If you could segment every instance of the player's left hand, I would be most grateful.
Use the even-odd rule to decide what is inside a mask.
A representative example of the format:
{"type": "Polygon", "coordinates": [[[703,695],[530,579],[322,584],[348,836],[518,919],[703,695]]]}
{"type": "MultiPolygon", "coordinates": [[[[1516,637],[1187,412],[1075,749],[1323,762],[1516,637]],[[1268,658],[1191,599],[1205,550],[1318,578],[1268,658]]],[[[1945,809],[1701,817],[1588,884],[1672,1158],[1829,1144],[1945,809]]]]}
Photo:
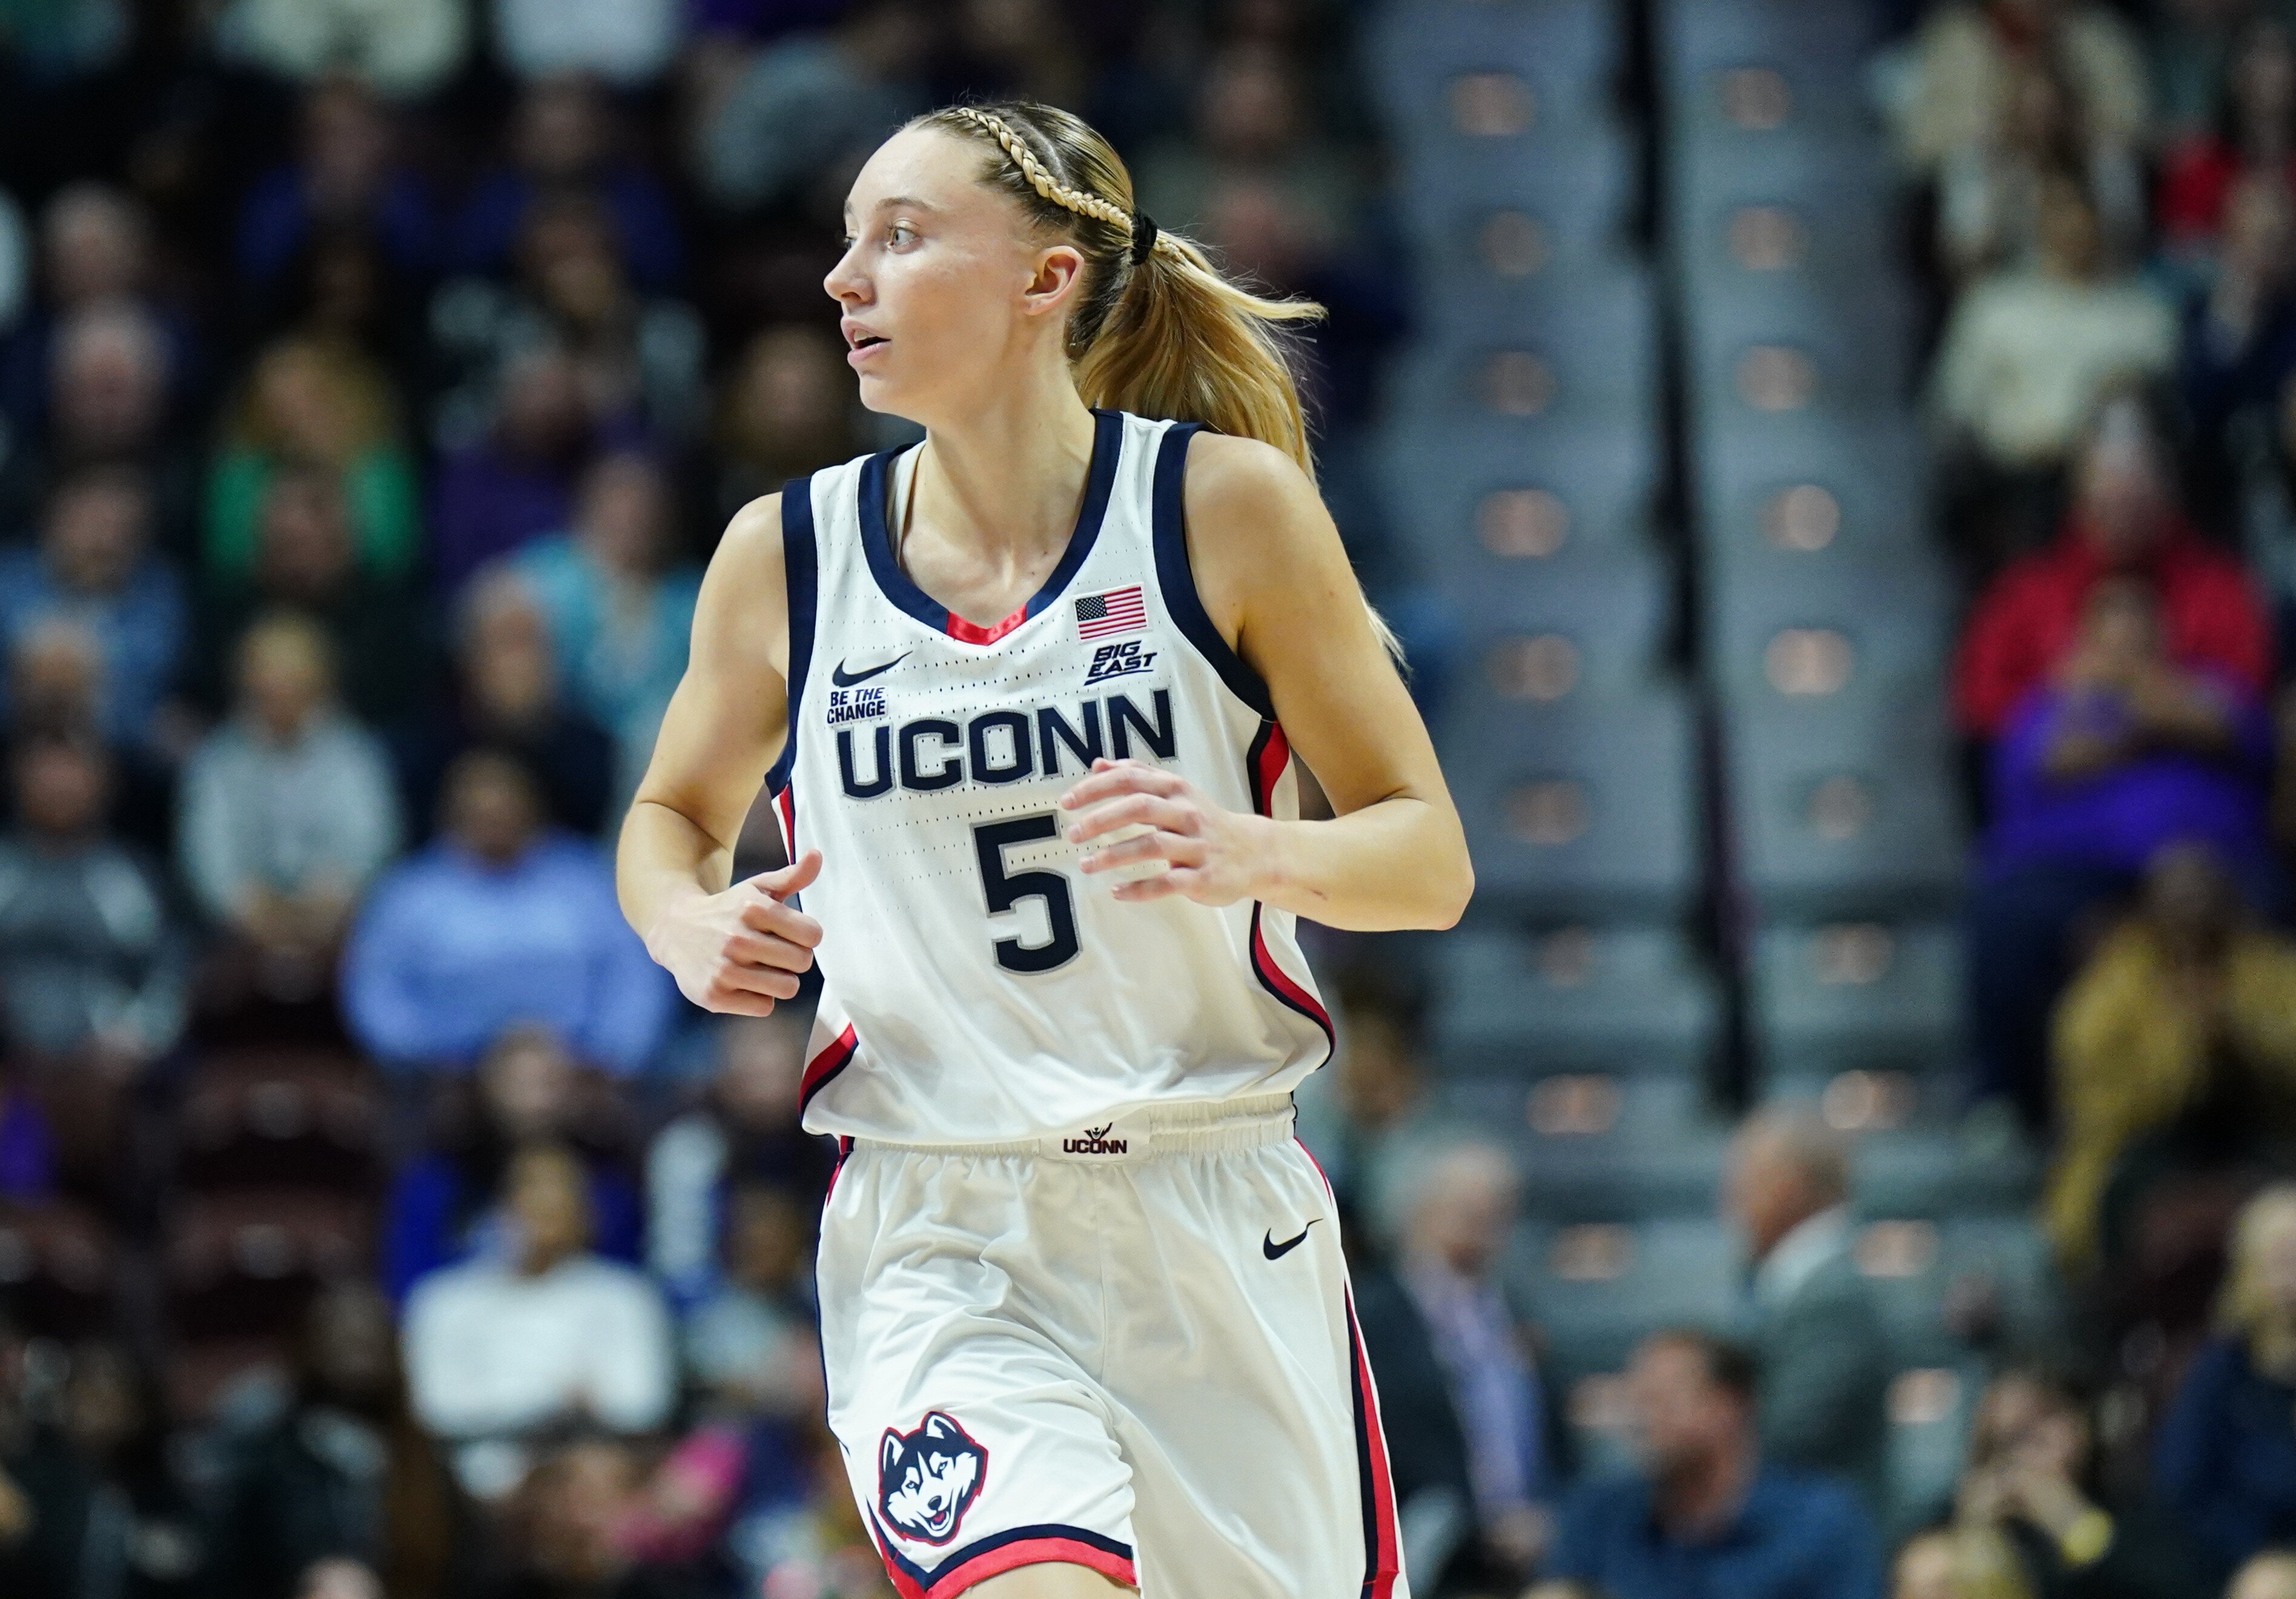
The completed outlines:
{"type": "Polygon", "coordinates": [[[1079,863],[1084,873],[1094,875],[1153,860],[1168,863],[1164,873],[1115,884],[1112,896],[1122,901],[1149,901],[1176,895],[1214,907],[1256,897],[1267,871],[1271,823],[1265,818],[1228,810],[1212,802],[1187,780],[1166,769],[1136,760],[1103,758],[1060,800],[1068,839],[1083,846],[1128,827],[1147,826],[1153,832],[1087,850],[1079,863]]]}

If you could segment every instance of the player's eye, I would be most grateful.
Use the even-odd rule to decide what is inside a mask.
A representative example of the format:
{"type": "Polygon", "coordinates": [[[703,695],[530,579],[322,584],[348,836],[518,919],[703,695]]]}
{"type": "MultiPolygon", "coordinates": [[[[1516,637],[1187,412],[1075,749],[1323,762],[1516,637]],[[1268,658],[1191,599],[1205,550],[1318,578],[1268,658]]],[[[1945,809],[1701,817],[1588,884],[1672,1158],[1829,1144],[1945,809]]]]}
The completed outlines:
{"type": "Polygon", "coordinates": [[[917,235],[914,229],[905,224],[893,224],[888,230],[888,242],[898,248],[915,239],[917,235]]]}

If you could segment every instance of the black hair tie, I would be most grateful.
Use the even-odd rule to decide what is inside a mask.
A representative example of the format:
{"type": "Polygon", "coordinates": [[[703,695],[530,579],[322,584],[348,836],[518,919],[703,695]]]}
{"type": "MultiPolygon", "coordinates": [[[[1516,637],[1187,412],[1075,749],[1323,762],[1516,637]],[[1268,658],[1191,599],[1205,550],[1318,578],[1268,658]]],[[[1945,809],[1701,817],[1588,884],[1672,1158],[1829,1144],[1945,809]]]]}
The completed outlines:
{"type": "Polygon", "coordinates": [[[1152,252],[1159,234],[1157,224],[1144,211],[1136,211],[1131,217],[1130,262],[1135,268],[1144,263],[1152,252]]]}

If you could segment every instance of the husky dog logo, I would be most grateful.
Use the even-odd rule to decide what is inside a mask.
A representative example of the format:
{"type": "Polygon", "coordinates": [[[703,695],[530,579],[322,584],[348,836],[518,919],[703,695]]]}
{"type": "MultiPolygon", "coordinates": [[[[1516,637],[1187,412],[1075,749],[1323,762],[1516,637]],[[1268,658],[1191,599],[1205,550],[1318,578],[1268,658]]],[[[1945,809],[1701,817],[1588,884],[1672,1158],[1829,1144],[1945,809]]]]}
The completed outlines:
{"type": "Polygon", "coordinates": [[[963,1515],[979,1492],[987,1465],[986,1451],[947,1414],[929,1412],[915,1431],[906,1433],[888,1428],[882,1441],[880,1508],[887,1522],[908,1538],[934,1546],[947,1544],[955,1536],[963,1515]]]}

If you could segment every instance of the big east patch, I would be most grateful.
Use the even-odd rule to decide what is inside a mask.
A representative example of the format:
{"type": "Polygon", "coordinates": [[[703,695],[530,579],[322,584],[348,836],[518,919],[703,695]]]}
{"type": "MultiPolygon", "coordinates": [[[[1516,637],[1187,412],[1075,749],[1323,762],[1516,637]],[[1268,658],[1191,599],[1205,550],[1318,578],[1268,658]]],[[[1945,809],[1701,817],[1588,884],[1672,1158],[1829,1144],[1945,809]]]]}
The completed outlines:
{"type": "Polygon", "coordinates": [[[963,1515],[979,1492],[986,1470],[986,1450],[946,1414],[933,1411],[910,1433],[887,1429],[881,1447],[880,1512],[888,1524],[909,1538],[933,1545],[944,1545],[955,1537],[963,1515]]]}

